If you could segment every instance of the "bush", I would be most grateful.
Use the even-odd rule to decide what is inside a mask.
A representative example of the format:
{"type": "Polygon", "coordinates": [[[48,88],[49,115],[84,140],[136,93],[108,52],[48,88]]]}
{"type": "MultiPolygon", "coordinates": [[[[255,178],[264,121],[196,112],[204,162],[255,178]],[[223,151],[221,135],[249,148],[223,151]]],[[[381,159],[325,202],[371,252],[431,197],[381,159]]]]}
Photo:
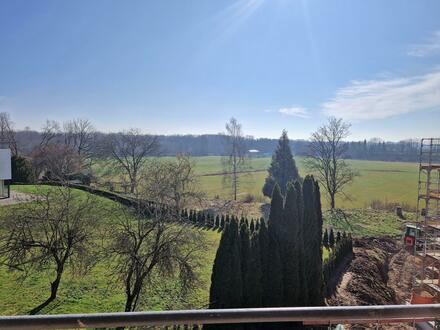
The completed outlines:
{"type": "Polygon", "coordinates": [[[73,181],[78,181],[82,184],[86,185],[90,185],[93,178],[91,174],[87,173],[76,173],[68,176],[68,180],[73,181]]]}
{"type": "Polygon", "coordinates": [[[345,258],[348,257],[353,258],[353,241],[350,233],[349,234],[337,232],[336,236],[340,238],[331,250],[328,258],[323,264],[323,276],[325,287],[325,292],[326,296],[331,295],[333,290],[335,289],[334,285],[338,283],[334,282],[332,283],[331,279],[334,274],[343,263],[345,258]]]}
{"type": "Polygon", "coordinates": [[[397,208],[395,207],[400,207],[404,210],[408,212],[414,212],[416,211],[415,207],[412,206],[406,203],[400,203],[393,201],[389,201],[385,199],[384,201],[376,199],[370,202],[367,206],[375,210],[380,210],[393,211],[397,208]]]}
{"type": "Polygon", "coordinates": [[[243,197],[242,201],[245,203],[251,203],[255,202],[256,198],[253,194],[248,193],[243,197]]]}
{"type": "Polygon", "coordinates": [[[30,163],[26,158],[19,156],[12,156],[11,160],[12,174],[12,183],[30,183],[32,180],[32,168],[30,163]]]}

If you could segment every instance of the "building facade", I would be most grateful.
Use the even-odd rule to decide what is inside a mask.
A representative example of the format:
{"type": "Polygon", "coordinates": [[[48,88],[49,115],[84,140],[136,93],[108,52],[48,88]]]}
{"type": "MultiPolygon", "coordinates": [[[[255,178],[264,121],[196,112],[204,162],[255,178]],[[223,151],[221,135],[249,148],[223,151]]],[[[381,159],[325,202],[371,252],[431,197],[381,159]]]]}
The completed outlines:
{"type": "Polygon", "coordinates": [[[8,182],[12,179],[11,162],[11,150],[9,149],[0,149],[0,198],[8,198],[10,195],[9,183],[8,182]]]}

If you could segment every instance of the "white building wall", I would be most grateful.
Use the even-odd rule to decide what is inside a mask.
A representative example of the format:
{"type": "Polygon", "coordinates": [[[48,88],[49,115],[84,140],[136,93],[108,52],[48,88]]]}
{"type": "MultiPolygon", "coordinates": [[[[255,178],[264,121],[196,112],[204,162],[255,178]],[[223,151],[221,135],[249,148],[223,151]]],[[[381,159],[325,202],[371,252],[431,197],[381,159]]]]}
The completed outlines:
{"type": "Polygon", "coordinates": [[[12,178],[11,169],[11,153],[10,149],[0,149],[0,180],[9,180],[12,178]]]}

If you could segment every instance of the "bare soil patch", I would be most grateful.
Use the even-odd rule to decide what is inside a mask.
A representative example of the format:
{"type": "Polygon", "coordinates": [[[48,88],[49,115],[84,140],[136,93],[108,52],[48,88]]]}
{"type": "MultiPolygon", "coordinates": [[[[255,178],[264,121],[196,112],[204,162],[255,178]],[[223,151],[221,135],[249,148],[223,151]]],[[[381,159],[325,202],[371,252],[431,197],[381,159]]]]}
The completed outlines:
{"type": "Polygon", "coordinates": [[[10,193],[10,198],[0,199],[0,206],[3,206],[16,204],[29,202],[35,199],[33,195],[20,192],[12,191],[10,193]]]}
{"type": "Polygon", "coordinates": [[[252,218],[258,219],[263,216],[262,211],[262,207],[263,203],[251,202],[253,203],[245,203],[241,201],[228,200],[218,199],[206,199],[194,204],[195,209],[201,209],[207,212],[214,214],[227,214],[251,219],[252,218]]]}
{"type": "MultiPolygon", "coordinates": [[[[417,267],[419,261],[414,257],[401,248],[401,244],[394,239],[387,237],[376,238],[372,237],[360,238],[354,240],[354,252],[355,256],[346,273],[343,275],[334,295],[328,300],[328,304],[336,306],[341,305],[372,305],[405,304],[410,297],[412,286],[412,279],[417,267]]],[[[377,327],[383,329],[412,329],[412,325],[406,324],[391,325],[383,324],[377,327]]],[[[349,329],[376,329],[377,325],[374,324],[370,325],[355,325],[345,326],[349,329]]]]}
{"type": "MultiPolygon", "coordinates": [[[[217,172],[215,173],[207,173],[198,175],[201,177],[214,176],[221,176],[233,174],[230,172],[217,172]]],[[[252,173],[267,172],[267,169],[262,169],[264,170],[259,169],[257,170],[245,170],[237,172],[237,173],[241,174],[252,173]]]]}

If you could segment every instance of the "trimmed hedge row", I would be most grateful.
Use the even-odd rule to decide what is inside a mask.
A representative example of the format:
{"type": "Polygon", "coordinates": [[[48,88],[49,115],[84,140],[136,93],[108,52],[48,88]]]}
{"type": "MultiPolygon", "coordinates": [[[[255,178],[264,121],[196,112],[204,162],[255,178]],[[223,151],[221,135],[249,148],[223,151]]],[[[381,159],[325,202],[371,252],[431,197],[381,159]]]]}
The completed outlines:
{"type": "Polygon", "coordinates": [[[353,243],[351,234],[347,234],[344,231],[342,235],[338,231],[336,241],[333,247],[330,252],[327,260],[323,264],[323,273],[326,295],[327,296],[331,295],[332,292],[336,283],[332,280],[336,273],[339,269],[341,265],[343,265],[347,257],[351,259],[353,256],[353,243]]]}
{"type": "MultiPolygon", "coordinates": [[[[227,214],[213,214],[210,212],[192,209],[183,209],[180,215],[180,219],[185,222],[190,222],[196,226],[214,230],[223,231],[226,222],[234,219],[241,222],[244,221],[252,231],[254,226],[255,227],[260,219],[250,219],[242,217],[238,217],[227,214]]],[[[105,190],[94,188],[90,186],[79,184],[68,183],[67,186],[71,188],[77,189],[102,197],[109,199],[129,207],[138,207],[140,202],[138,199],[131,197],[121,195],[117,193],[105,190]]],[[[153,213],[158,204],[154,202],[146,201],[149,213],[153,213]]],[[[67,184],[55,181],[41,182],[41,184],[52,186],[62,186],[67,184]]],[[[19,185],[32,185],[29,183],[19,183],[19,185]]]]}

